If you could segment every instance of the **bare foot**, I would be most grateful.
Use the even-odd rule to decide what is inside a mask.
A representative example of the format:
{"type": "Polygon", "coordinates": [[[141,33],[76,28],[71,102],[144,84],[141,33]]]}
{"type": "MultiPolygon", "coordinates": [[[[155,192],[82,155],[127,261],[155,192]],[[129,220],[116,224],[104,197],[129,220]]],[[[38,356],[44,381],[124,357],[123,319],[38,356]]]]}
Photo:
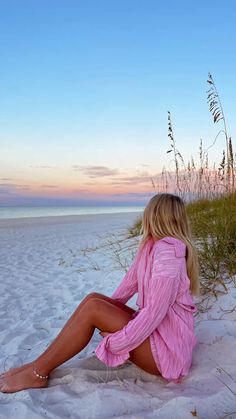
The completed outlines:
{"type": "Polygon", "coordinates": [[[15,367],[10,369],[7,371],[5,371],[0,374],[0,378],[2,378],[8,376],[13,375],[17,372],[23,370],[21,369],[25,369],[26,365],[31,365],[34,363],[32,362],[25,364],[19,367],[15,367]]]}
{"type": "Polygon", "coordinates": [[[7,393],[12,393],[20,391],[25,389],[32,388],[40,388],[48,386],[48,378],[43,379],[39,378],[33,373],[33,369],[31,364],[27,364],[23,366],[18,370],[14,373],[1,377],[0,378],[0,392],[7,393]]]}

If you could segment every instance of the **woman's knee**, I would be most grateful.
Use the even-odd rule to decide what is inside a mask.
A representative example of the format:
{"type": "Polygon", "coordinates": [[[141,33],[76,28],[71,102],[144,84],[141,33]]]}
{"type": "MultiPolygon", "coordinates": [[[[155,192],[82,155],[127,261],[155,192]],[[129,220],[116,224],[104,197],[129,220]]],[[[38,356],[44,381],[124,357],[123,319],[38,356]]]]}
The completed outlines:
{"type": "Polygon", "coordinates": [[[88,310],[93,309],[98,310],[102,307],[103,307],[104,300],[100,298],[101,297],[94,295],[97,293],[93,293],[95,294],[90,298],[87,299],[85,306],[88,310]]]}
{"type": "Polygon", "coordinates": [[[92,292],[88,294],[84,299],[84,301],[86,301],[94,299],[99,299],[100,297],[100,299],[104,298],[104,295],[100,293],[94,292],[92,292]]]}
{"type": "Polygon", "coordinates": [[[85,300],[84,299],[84,303],[81,309],[83,313],[87,316],[92,320],[96,319],[104,309],[104,300],[93,295],[94,296],[85,300]]]}

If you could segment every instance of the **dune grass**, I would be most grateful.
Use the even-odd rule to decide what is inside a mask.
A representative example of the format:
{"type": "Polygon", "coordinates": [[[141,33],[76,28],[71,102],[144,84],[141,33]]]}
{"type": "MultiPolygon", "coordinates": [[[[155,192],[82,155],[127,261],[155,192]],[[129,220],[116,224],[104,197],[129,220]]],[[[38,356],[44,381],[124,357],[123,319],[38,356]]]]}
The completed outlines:
{"type": "MultiPolygon", "coordinates": [[[[190,221],[192,229],[194,243],[198,251],[200,280],[201,284],[201,294],[213,293],[217,298],[217,294],[221,292],[227,292],[227,282],[231,282],[236,274],[236,192],[212,199],[202,199],[192,202],[186,204],[186,208],[190,221]]],[[[129,228],[128,237],[135,237],[140,235],[141,221],[141,217],[134,225],[129,228]]]]}
{"type": "MultiPolygon", "coordinates": [[[[213,294],[217,297],[218,292],[227,292],[227,281],[235,281],[236,269],[236,184],[235,180],[236,170],[236,156],[234,152],[232,139],[228,132],[225,116],[221,100],[212,75],[209,72],[207,81],[209,88],[207,92],[207,102],[215,124],[221,123],[222,127],[217,134],[213,143],[204,151],[201,139],[199,150],[199,163],[198,168],[191,155],[191,163],[185,164],[184,158],[177,147],[170,112],[168,112],[168,136],[170,143],[170,148],[167,152],[173,159],[175,167],[175,172],[169,172],[164,169],[155,184],[155,179],[151,178],[152,185],[156,193],[173,193],[179,195],[186,204],[187,211],[191,224],[194,243],[198,251],[201,294],[213,294]],[[223,156],[217,169],[215,162],[213,167],[209,167],[208,158],[208,151],[216,142],[220,134],[225,137],[226,152],[223,149],[223,156]]],[[[135,237],[140,235],[141,223],[141,217],[129,228],[127,233],[128,237],[135,237]]]]}
{"type": "Polygon", "coordinates": [[[171,112],[168,110],[168,149],[166,152],[171,157],[171,161],[174,165],[174,170],[169,172],[164,166],[161,172],[156,176],[151,178],[152,185],[156,193],[161,192],[169,192],[178,194],[183,199],[187,201],[197,200],[205,198],[216,198],[220,195],[224,195],[236,191],[236,155],[234,151],[233,142],[232,138],[229,133],[226,119],[221,99],[217,90],[216,85],[211,73],[208,74],[207,84],[209,88],[207,91],[207,101],[214,124],[221,126],[212,143],[205,148],[202,139],[200,139],[199,153],[199,163],[192,155],[186,164],[183,154],[178,147],[174,132],[171,112]],[[218,141],[220,136],[223,136],[225,140],[225,150],[222,150],[222,156],[219,160],[218,165],[214,162],[211,168],[209,162],[209,151],[218,141]]]}
{"type": "Polygon", "coordinates": [[[203,199],[187,204],[187,212],[191,222],[193,234],[198,250],[200,273],[202,292],[205,293],[209,290],[216,294],[217,285],[221,284],[226,291],[226,281],[233,280],[233,276],[236,275],[236,191],[220,197],[212,199],[203,199]]]}

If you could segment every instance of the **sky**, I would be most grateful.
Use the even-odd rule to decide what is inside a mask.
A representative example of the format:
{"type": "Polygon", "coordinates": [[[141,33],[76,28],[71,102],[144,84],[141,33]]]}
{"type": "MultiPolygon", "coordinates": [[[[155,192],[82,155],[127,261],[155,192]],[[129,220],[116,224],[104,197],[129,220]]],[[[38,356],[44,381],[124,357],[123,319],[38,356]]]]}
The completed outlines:
{"type": "MultiPolygon", "coordinates": [[[[143,205],[154,192],[151,179],[157,179],[163,168],[170,171],[174,170],[174,163],[169,150],[167,111],[171,112],[172,122],[177,147],[187,163],[193,157],[197,165],[200,138],[204,148],[209,147],[222,127],[221,123],[214,124],[207,101],[207,80],[209,71],[214,78],[224,110],[229,134],[236,138],[236,107],[235,92],[236,70],[236,28],[235,24],[236,4],[234,0],[185,1],[123,0],[27,0],[0,0],[0,206],[14,205],[113,204],[143,205]]],[[[214,146],[209,149],[209,163],[219,165],[225,145],[225,138],[220,134],[214,146]]]]}

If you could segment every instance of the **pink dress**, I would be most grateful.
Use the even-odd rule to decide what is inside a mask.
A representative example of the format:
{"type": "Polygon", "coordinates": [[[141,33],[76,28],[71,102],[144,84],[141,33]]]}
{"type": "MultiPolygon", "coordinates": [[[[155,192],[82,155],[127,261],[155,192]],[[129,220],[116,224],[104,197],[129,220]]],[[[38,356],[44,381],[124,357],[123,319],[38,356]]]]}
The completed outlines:
{"type": "Polygon", "coordinates": [[[165,380],[181,383],[183,377],[188,375],[191,366],[193,349],[197,342],[194,332],[194,314],[197,310],[189,291],[190,280],[187,274],[185,257],[186,251],[186,244],[181,240],[170,236],[166,237],[154,242],[152,238],[148,239],[142,249],[138,251],[132,265],[120,284],[111,297],[125,304],[137,291],[139,293],[135,304],[140,308],[134,314],[132,319],[120,330],[105,336],[95,349],[96,356],[108,366],[117,366],[123,364],[130,356],[129,352],[140,345],[146,338],[150,337],[151,350],[158,369],[165,380]]]}

